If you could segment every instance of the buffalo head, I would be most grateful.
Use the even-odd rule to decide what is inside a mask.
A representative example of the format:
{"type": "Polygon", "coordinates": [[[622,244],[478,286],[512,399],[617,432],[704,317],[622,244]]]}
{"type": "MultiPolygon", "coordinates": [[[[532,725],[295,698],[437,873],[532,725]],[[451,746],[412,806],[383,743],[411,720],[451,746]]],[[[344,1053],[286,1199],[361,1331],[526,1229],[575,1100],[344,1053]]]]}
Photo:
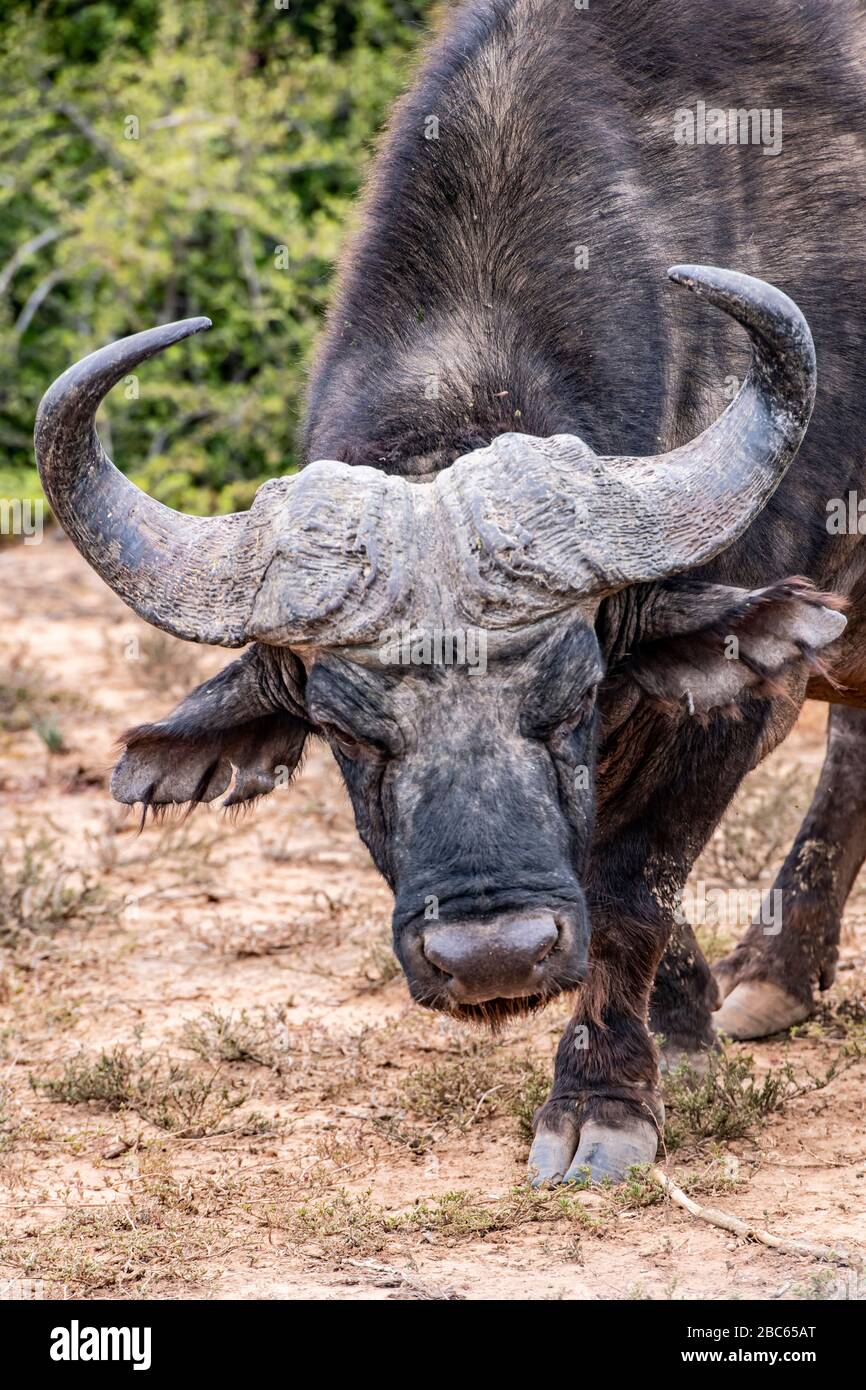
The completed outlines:
{"type": "Polygon", "coordinates": [[[600,457],[574,436],[502,435],[423,484],[334,461],[314,461],[298,475],[266,482],[248,513],[212,518],[183,517],[146,496],[116,470],[101,448],[94,426],[95,409],[110,387],[157,351],[209,325],[198,318],[137,334],[90,355],[55,381],[40,406],[35,441],[42,481],[54,512],[90,564],[140,617],[184,639],[250,649],[162,721],[131,731],[111,787],[119,801],[155,807],[213,800],[227,793],[228,806],[249,801],[290,778],[310,733],[328,739],[345,778],[360,833],[395,894],[394,945],[416,999],[461,1014],[494,1016],[539,1003],[583,978],[589,929],[581,882],[592,834],[598,686],[606,671],[597,618],[603,601],[638,589],[643,596],[632,652],[619,652],[620,673],[631,662],[632,688],[686,716],[733,703],[742,689],[765,682],[836,637],[844,621],[805,587],[789,583],[756,592],[694,583],[686,575],[728,547],[749,527],[783,477],[804,435],[815,396],[814,350],[807,323],[788,297],[759,280],[709,267],[686,266],[669,275],[740,321],[752,341],[748,379],[723,415],[692,443],[657,457],[600,457]],[[737,635],[736,657],[720,650],[725,633],[737,635]]]}

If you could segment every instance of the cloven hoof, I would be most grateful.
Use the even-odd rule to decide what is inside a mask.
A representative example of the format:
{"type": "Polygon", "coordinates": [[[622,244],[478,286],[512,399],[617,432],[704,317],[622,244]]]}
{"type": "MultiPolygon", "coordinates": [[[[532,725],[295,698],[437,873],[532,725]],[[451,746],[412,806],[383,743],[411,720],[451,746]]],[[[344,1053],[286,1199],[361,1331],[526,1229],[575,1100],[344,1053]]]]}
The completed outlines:
{"type": "Polygon", "coordinates": [[[735,986],[711,1019],[717,1034],[736,1040],[758,1039],[783,1031],[802,1022],[810,1016],[812,1008],[789,994],[774,982],[756,980],[743,982],[735,986]]]}
{"type": "Polygon", "coordinates": [[[581,1127],[579,1142],[575,1150],[576,1127],[561,1134],[541,1128],[537,1133],[530,1152],[528,1170],[530,1184],[534,1187],[551,1186],[563,1183],[610,1182],[621,1183],[631,1167],[654,1162],[658,1143],[658,1131],[651,1121],[635,1118],[615,1129],[590,1119],[581,1127]]]}

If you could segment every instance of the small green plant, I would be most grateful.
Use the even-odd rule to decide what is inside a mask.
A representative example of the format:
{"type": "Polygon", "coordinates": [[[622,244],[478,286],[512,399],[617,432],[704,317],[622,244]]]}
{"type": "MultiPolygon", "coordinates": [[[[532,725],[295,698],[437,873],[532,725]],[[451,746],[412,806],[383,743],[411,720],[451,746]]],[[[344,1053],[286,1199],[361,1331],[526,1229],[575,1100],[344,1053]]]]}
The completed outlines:
{"type": "Polygon", "coordinates": [[[530,1139],[532,1116],[549,1089],[549,1079],[546,1073],[528,1058],[515,1059],[482,1051],[475,1055],[468,1055],[456,1061],[416,1068],[409,1072],[402,1086],[401,1101],[412,1113],[433,1124],[464,1131],[485,1118],[504,1113],[516,1117],[521,1138],[530,1139]]]}
{"type": "Polygon", "coordinates": [[[610,1193],[616,1206],[623,1210],[635,1210],[664,1203],[666,1195],[660,1184],[651,1176],[652,1164],[634,1166],[628,1169],[623,1184],[610,1188],[610,1193]]]}
{"type": "Polygon", "coordinates": [[[53,1099],[75,1105],[93,1102],[111,1111],[133,1108],[136,1066],[129,1049],[117,1045],[111,1052],[102,1052],[93,1060],[77,1057],[67,1062],[61,1075],[44,1081],[44,1089],[53,1099]]]}
{"type": "Polygon", "coordinates": [[[67,751],[63,732],[52,716],[47,716],[42,718],[32,715],[30,721],[32,728],[50,753],[57,754],[67,751]]]}
{"type": "Polygon", "coordinates": [[[14,851],[0,863],[0,944],[15,947],[27,936],[49,934],[74,923],[87,924],[98,916],[116,916],[117,905],[105,896],[93,875],[85,868],[68,864],[58,843],[45,834],[31,835],[21,832],[17,856],[14,851]]]}
{"type": "Polygon", "coordinates": [[[180,1035],[180,1045],[208,1061],[234,1063],[254,1063],[280,1072],[291,1049],[286,1006],[258,1009],[253,1014],[245,1009],[236,1014],[209,1008],[196,1018],[186,1021],[180,1035]]]}
{"type": "MultiPolygon", "coordinates": [[[[184,1137],[198,1137],[224,1131],[224,1121],[229,1114],[245,1103],[249,1095],[247,1088],[222,1079],[220,1065],[205,1073],[186,1064],[119,1045],[95,1058],[79,1056],[68,1061],[58,1076],[33,1081],[55,1101],[77,1105],[91,1102],[111,1111],[132,1111],[157,1127],[184,1137]]],[[[262,1116],[253,1117],[253,1128],[260,1133],[262,1116]]]]}
{"type": "Polygon", "coordinates": [[[798,1081],[790,1063],[768,1070],[761,1079],[757,1075],[753,1055],[746,1053],[736,1053],[729,1044],[709,1054],[707,1071],[703,1076],[686,1062],[668,1073],[663,1084],[666,1109],[665,1144],[669,1152],[709,1140],[724,1142],[744,1137],[763,1125],[769,1116],[782,1110],[791,1099],[825,1086],[854,1059],[835,1059],[822,1076],[807,1075],[805,1081],[798,1081]]]}
{"type": "Polygon", "coordinates": [[[488,1115],[496,1112],[499,1096],[505,1084],[501,1070],[493,1059],[486,1057],[467,1057],[458,1061],[419,1067],[410,1071],[403,1082],[401,1099],[410,1112],[425,1120],[453,1129],[464,1130],[476,1123],[483,1112],[488,1115]]]}

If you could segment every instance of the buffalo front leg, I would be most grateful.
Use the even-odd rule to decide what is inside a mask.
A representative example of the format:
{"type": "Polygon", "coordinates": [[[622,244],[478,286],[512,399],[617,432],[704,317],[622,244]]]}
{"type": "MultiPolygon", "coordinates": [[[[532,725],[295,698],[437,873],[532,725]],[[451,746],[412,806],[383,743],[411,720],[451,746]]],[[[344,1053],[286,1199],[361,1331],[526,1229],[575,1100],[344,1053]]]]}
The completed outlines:
{"type": "Polygon", "coordinates": [[[837,705],[830,710],[826,758],[808,813],[774,884],[774,909],[767,923],[759,920],[751,924],[743,941],[714,968],[725,1001],[713,1020],[718,1031],[737,1039],[759,1038],[790,1027],[806,1019],[814,1009],[813,988],[827,989],[834,979],[843,908],[866,855],[866,711],[837,705]]]}
{"type": "Polygon", "coordinates": [[[576,1008],[558,1048],[554,1084],[548,1099],[536,1117],[535,1136],[529,1159],[529,1178],[534,1185],[575,1181],[621,1181],[630,1167],[654,1160],[665,1113],[657,1088],[658,1070],[656,1053],[646,1022],[650,989],[666,936],[661,918],[631,920],[619,914],[610,918],[603,910],[594,912],[588,974],[576,1008]]]}
{"type": "Polygon", "coordinates": [[[599,772],[598,820],[586,885],[592,924],[589,971],[558,1052],[552,1092],[537,1116],[529,1178],[536,1183],[589,1178],[621,1180],[631,1165],[653,1161],[663,1121],[656,1052],[649,1027],[651,990],[664,956],[653,999],[652,1025],[675,1050],[693,1053],[712,1043],[710,1012],[718,1000],[710,975],[690,928],[677,920],[681,892],[693,864],[746,773],[793,721],[797,708],[788,701],[779,714],[770,700],[744,700],[737,721],[718,714],[707,720],[671,720],[652,712],[605,745],[599,772]]]}

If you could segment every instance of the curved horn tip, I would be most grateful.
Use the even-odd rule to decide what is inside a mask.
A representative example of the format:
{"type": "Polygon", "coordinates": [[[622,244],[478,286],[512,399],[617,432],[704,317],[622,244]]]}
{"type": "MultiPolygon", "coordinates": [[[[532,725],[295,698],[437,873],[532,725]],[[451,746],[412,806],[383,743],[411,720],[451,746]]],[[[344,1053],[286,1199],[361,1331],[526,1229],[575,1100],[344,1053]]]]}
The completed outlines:
{"type": "MultiPolygon", "coordinates": [[[[161,350],[194,335],[208,330],[213,326],[210,318],[202,315],[160,325],[144,332],[149,334],[156,350],[161,350]]],[[[144,333],[133,335],[136,339],[144,340],[144,333]]],[[[128,339],[120,342],[129,342],[132,340],[128,339]]]]}
{"type": "Polygon", "coordinates": [[[191,334],[210,329],[213,325],[212,320],[206,316],[196,316],[179,322],[188,326],[188,330],[191,334]]]}
{"type": "Polygon", "coordinates": [[[712,264],[696,263],[677,263],[667,269],[667,277],[673,282],[691,288],[730,288],[738,282],[746,283],[754,279],[748,275],[712,264]]]}
{"type": "Polygon", "coordinates": [[[745,273],[707,264],[677,264],[667,269],[667,277],[673,283],[688,288],[717,307],[728,308],[732,297],[736,296],[744,305],[749,304],[776,318],[784,319],[808,329],[805,317],[795,302],[779,288],[760,278],[745,273]]]}
{"type": "Polygon", "coordinates": [[[44,394],[37,411],[35,434],[38,448],[46,421],[58,406],[68,406],[72,392],[83,392],[74,403],[78,409],[95,409],[105,395],[127,371],[167,348],[193,335],[211,328],[213,323],[207,316],[199,316],[157,326],[105,345],[73,364],[54,381],[44,394]]]}

